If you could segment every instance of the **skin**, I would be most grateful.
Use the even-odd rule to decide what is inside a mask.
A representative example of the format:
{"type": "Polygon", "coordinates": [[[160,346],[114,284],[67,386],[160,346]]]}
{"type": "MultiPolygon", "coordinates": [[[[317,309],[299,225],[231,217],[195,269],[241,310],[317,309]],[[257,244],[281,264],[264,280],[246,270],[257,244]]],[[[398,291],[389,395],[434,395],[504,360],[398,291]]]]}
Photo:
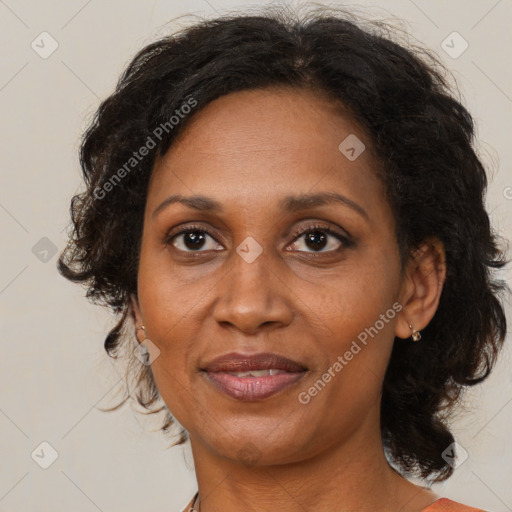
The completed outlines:
{"type": "Polygon", "coordinates": [[[402,269],[394,229],[394,218],[370,154],[370,142],[359,125],[326,97],[312,91],[282,88],[238,92],[218,98],[196,114],[167,153],[156,162],[148,190],[138,276],[138,296],[132,303],[134,320],[161,352],[151,365],[159,393],[174,416],[189,432],[201,500],[201,511],[347,511],[419,512],[438,498],[429,490],[411,483],[392,470],[384,455],[379,427],[381,388],[395,336],[410,342],[410,323],[419,331],[427,325],[436,311],[445,276],[443,247],[437,240],[429,240],[402,269]],[[262,401],[241,402],[220,392],[207,382],[199,368],[215,357],[233,351],[248,353],[271,351],[292,359],[309,368],[303,381],[262,401]],[[371,326],[397,302],[403,307],[307,405],[298,402],[298,393],[308,390],[366,328],[371,326]],[[364,209],[364,215],[345,204],[335,203],[288,212],[281,210],[279,201],[287,195],[336,191],[364,209]],[[200,211],[179,203],[168,204],[153,216],[154,210],[172,194],[209,196],[222,204],[223,212],[200,211]],[[315,226],[349,234],[353,244],[346,244],[329,234],[324,248],[311,244],[303,233],[315,226]],[[337,147],[350,134],[355,134],[368,148],[355,160],[350,162],[337,147]],[[191,223],[208,231],[203,245],[194,251],[182,235],[171,236],[191,223]],[[249,235],[262,247],[262,253],[250,264],[235,251],[249,235]],[[249,464],[243,455],[249,452],[253,458],[249,464]]]}

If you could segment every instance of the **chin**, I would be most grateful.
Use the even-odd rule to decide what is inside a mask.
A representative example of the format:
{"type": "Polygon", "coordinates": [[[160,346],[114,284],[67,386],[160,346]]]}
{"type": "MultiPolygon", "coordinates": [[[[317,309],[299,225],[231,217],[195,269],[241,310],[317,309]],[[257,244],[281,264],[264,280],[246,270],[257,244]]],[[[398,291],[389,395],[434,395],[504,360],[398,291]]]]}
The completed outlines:
{"type": "Polygon", "coordinates": [[[279,433],[279,427],[273,426],[256,433],[254,427],[241,428],[218,432],[218,437],[210,429],[202,441],[221,457],[239,462],[248,466],[263,466],[285,464],[296,462],[305,457],[304,447],[312,444],[296,432],[279,433]]]}

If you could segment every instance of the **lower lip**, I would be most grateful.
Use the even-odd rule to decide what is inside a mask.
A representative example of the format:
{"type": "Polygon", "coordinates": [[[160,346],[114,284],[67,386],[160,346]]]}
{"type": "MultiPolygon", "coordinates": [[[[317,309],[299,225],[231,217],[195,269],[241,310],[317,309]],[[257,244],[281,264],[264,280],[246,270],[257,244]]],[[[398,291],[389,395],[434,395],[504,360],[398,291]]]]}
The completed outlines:
{"type": "Polygon", "coordinates": [[[260,377],[239,377],[227,373],[219,372],[206,372],[204,373],[209,381],[218,389],[233,398],[243,401],[255,401],[267,398],[294,384],[306,376],[306,371],[295,373],[288,372],[283,374],[271,375],[260,377]]]}

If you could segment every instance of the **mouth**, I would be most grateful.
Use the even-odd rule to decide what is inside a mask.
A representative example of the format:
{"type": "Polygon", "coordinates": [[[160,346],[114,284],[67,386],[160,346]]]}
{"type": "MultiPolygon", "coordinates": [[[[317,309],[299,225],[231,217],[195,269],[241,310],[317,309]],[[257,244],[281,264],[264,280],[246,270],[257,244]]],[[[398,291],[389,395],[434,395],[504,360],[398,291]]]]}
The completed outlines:
{"type": "Polygon", "coordinates": [[[268,398],[292,386],[304,378],[308,371],[307,367],[290,359],[272,353],[246,354],[231,353],[219,357],[206,364],[201,370],[207,382],[217,390],[233,398],[243,401],[256,401],[268,398]]]}

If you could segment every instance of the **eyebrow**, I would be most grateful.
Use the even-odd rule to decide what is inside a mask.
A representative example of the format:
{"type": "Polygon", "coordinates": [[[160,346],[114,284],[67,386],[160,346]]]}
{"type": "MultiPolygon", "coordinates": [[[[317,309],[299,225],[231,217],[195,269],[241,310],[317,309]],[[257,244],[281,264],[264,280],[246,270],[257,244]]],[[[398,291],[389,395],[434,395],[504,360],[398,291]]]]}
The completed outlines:
{"type": "MultiPolygon", "coordinates": [[[[295,196],[287,196],[280,201],[280,208],[284,211],[292,213],[298,211],[334,203],[340,203],[351,208],[367,220],[370,220],[367,212],[357,203],[343,195],[337,193],[323,192],[324,193],[306,194],[302,194],[295,196]]],[[[211,198],[200,195],[190,196],[186,197],[179,194],[172,195],[165,199],[152,213],[152,219],[166,207],[172,204],[179,203],[196,210],[219,213],[223,211],[221,203],[211,198]]]]}

